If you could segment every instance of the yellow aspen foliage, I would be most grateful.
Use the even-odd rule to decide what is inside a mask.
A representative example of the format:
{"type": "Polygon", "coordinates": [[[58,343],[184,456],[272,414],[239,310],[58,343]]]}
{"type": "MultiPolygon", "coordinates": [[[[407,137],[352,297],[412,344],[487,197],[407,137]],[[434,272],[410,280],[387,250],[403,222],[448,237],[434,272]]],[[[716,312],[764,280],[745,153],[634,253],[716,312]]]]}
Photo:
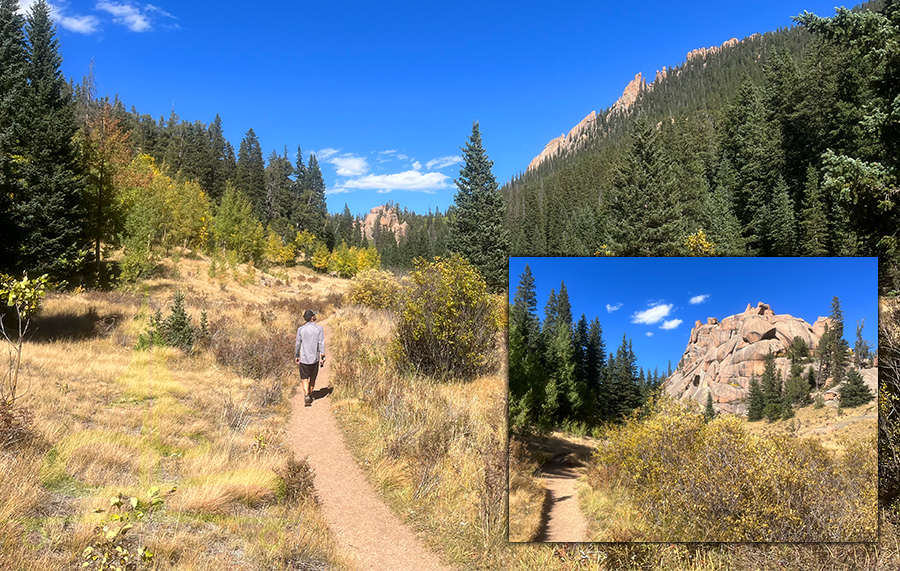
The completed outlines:
{"type": "Polygon", "coordinates": [[[708,237],[701,228],[697,232],[687,237],[684,244],[688,251],[689,255],[694,256],[712,256],[716,255],[715,244],[709,241],[708,237]]]}

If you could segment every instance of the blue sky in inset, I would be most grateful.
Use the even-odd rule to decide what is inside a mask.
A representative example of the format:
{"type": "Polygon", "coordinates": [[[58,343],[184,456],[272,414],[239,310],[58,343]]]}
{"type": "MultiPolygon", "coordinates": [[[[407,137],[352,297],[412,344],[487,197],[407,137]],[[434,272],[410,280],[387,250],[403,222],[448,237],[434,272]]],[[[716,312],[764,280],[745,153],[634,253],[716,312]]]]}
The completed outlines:
{"type": "Polygon", "coordinates": [[[513,300],[524,266],[528,264],[535,278],[538,301],[538,316],[543,322],[545,306],[551,289],[559,293],[561,281],[565,283],[576,323],[583,312],[588,320],[599,317],[607,352],[613,352],[621,345],[623,334],[630,338],[640,366],[652,371],[657,365],[661,373],[671,364],[675,368],[688,343],[690,332],[697,319],[704,323],[709,316],[721,319],[745,311],[748,302],[755,307],[759,301],[769,304],[776,314],[790,314],[812,324],[820,316],[829,316],[833,296],[838,296],[844,315],[844,337],[852,348],[856,339],[856,323],[864,320],[863,337],[874,345],[877,341],[877,258],[630,258],[595,257],[591,258],[510,258],[510,304],[513,300]]]}

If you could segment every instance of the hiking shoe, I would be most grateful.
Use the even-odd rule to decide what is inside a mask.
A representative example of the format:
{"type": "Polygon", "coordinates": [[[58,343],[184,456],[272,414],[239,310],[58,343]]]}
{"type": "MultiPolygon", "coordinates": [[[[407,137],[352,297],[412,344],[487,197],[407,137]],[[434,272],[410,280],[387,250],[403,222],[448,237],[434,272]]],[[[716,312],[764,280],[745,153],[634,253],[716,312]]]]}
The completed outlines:
{"type": "Polygon", "coordinates": [[[305,406],[311,406],[311,405],[313,401],[312,397],[310,395],[306,395],[304,398],[305,406]]]}

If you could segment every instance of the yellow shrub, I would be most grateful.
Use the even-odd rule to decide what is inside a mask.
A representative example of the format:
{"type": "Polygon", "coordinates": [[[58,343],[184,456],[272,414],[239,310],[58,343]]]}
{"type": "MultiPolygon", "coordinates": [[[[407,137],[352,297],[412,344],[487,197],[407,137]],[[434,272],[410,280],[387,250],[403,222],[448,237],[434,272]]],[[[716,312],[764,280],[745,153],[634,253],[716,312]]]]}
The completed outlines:
{"type": "Polygon", "coordinates": [[[363,305],[376,309],[386,309],[395,307],[400,290],[400,285],[390,272],[372,269],[359,272],[353,279],[349,291],[349,299],[351,304],[363,305]]]}

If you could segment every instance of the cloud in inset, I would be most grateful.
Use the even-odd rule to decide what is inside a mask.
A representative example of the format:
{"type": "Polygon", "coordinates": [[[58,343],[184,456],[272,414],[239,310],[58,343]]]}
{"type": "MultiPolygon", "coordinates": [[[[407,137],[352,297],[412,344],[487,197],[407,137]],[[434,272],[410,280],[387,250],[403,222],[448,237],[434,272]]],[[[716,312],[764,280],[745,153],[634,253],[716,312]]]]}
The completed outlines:
{"type": "Polygon", "coordinates": [[[635,312],[632,316],[631,323],[644,324],[655,324],[662,320],[670,314],[674,306],[671,304],[659,304],[641,312],[635,312]]]}
{"type": "Polygon", "coordinates": [[[675,319],[673,320],[667,320],[662,324],[659,329],[670,330],[677,328],[683,321],[680,319],[675,319]]]}
{"type": "Polygon", "coordinates": [[[705,294],[696,296],[690,298],[689,303],[693,305],[700,304],[706,301],[710,296],[708,294],[705,294]]]}
{"type": "Polygon", "coordinates": [[[611,313],[620,309],[623,305],[621,302],[614,305],[606,304],[606,308],[608,313],[611,313]]]}
{"type": "Polygon", "coordinates": [[[459,163],[463,160],[461,156],[446,156],[433,159],[427,162],[425,166],[429,170],[439,170],[459,163]]]}

